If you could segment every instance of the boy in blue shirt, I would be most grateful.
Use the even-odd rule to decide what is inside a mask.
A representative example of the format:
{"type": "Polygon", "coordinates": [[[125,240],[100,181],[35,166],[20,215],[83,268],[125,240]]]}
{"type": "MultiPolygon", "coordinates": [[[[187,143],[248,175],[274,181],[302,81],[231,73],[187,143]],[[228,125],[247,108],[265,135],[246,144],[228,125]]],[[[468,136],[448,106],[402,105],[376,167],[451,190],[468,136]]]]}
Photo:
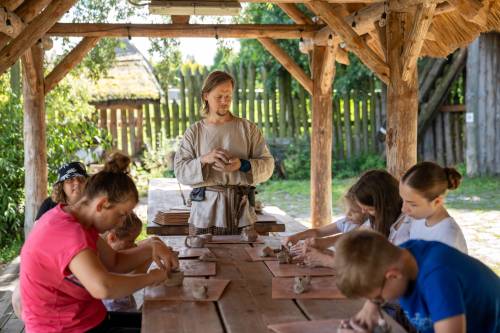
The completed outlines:
{"type": "Polygon", "coordinates": [[[364,297],[370,300],[353,319],[355,323],[371,330],[377,322],[379,315],[378,307],[382,302],[398,299],[400,304],[409,320],[420,333],[459,333],[463,332],[494,333],[500,332],[500,279],[496,274],[479,261],[457,250],[442,243],[419,240],[410,240],[397,247],[392,244],[382,235],[373,231],[363,230],[344,234],[337,244],[334,265],[337,273],[336,282],[340,290],[348,297],[364,297]]]}

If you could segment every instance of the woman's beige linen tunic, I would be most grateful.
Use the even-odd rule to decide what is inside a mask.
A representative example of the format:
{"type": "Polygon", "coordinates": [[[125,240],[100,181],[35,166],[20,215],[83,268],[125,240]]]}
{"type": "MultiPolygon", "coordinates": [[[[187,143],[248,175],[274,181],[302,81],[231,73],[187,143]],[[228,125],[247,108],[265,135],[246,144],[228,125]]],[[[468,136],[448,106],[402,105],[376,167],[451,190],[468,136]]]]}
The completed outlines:
{"type": "MultiPolygon", "coordinates": [[[[274,160],[258,127],[253,123],[245,119],[234,117],[231,121],[221,124],[209,124],[202,120],[192,125],[185,133],[175,157],[175,175],[180,183],[194,187],[192,188],[221,185],[223,186],[232,185],[254,186],[270,178],[274,168],[274,160]],[[249,160],[252,169],[247,173],[239,171],[229,172],[220,172],[213,169],[211,165],[202,166],[201,157],[216,148],[226,149],[233,157],[249,160]]],[[[228,201],[223,192],[206,191],[204,201],[192,201],[191,213],[189,223],[198,228],[207,228],[212,227],[227,228],[231,220],[227,215],[227,209],[228,201]]],[[[253,209],[247,202],[238,221],[238,228],[252,224],[257,220],[253,209]]]]}

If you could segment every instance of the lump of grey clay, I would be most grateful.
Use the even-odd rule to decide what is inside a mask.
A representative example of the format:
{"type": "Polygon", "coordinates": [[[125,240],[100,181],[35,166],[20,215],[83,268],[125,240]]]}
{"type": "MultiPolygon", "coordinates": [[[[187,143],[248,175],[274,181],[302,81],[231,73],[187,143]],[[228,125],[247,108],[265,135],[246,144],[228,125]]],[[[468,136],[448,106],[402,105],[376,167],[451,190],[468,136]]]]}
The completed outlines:
{"type": "Polygon", "coordinates": [[[260,257],[270,257],[274,255],[274,250],[268,246],[261,248],[260,253],[260,257]]]}
{"type": "Polygon", "coordinates": [[[200,299],[198,300],[206,299],[208,295],[207,294],[208,289],[207,286],[203,285],[199,286],[193,286],[192,289],[192,294],[195,299],[200,299]]]}
{"type": "Polygon", "coordinates": [[[311,285],[311,277],[309,276],[298,276],[294,278],[294,282],[293,289],[294,293],[299,294],[303,293],[309,290],[311,285]]]}
{"type": "Polygon", "coordinates": [[[287,247],[282,246],[281,251],[278,252],[276,256],[280,264],[288,264],[292,263],[293,260],[291,255],[287,247]]]}
{"type": "Polygon", "coordinates": [[[204,252],[206,253],[201,254],[198,259],[201,261],[210,262],[217,261],[217,259],[213,254],[209,252],[204,252]]]}
{"type": "Polygon", "coordinates": [[[173,271],[169,273],[169,277],[164,281],[165,286],[170,287],[174,287],[179,286],[183,284],[184,276],[184,272],[180,271],[173,271]]]}

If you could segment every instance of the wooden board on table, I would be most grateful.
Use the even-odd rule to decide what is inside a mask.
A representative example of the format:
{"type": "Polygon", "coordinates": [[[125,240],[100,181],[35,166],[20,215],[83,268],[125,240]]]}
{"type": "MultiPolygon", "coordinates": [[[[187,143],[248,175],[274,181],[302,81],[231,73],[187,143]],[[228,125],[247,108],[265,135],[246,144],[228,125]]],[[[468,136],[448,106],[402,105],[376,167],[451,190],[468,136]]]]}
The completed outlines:
{"type": "Polygon", "coordinates": [[[344,299],[345,297],[338,289],[335,283],[335,277],[311,277],[311,285],[309,290],[303,293],[299,294],[294,293],[293,288],[294,282],[294,278],[280,278],[274,277],[272,280],[272,298],[275,299],[344,299]]]}
{"type": "Polygon", "coordinates": [[[265,261],[266,266],[267,266],[275,277],[284,277],[307,276],[331,276],[335,275],[334,270],[330,268],[318,267],[312,267],[302,266],[295,264],[281,264],[277,261],[265,261]]]}
{"type": "Polygon", "coordinates": [[[151,286],[146,288],[144,298],[146,300],[169,300],[176,301],[174,300],[185,301],[216,301],[220,299],[227,285],[229,284],[230,280],[226,279],[220,279],[188,278],[190,277],[184,279],[182,286],[174,287],[168,287],[164,285],[151,286]],[[207,286],[207,298],[201,300],[193,298],[192,291],[193,287],[201,286],[202,285],[207,286]]]}
{"type": "Polygon", "coordinates": [[[214,333],[223,333],[224,331],[216,309],[216,303],[212,302],[193,302],[171,301],[146,301],[143,307],[141,332],[146,333],[191,333],[195,332],[214,333]]]}
{"type": "Polygon", "coordinates": [[[216,275],[216,262],[204,262],[196,260],[179,260],[179,264],[180,270],[184,272],[184,277],[203,276],[212,276],[216,275]]]}
{"type": "Polygon", "coordinates": [[[212,237],[212,240],[207,244],[245,244],[260,243],[264,243],[264,242],[260,237],[255,241],[251,242],[247,241],[242,241],[240,235],[216,235],[212,237]]]}
{"type": "Polygon", "coordinates": [[[301,333],[305,332],[326,333],[330,333],[335,332],[339,325],[342,319],[327,319],[329,320],[306,321],[286,323],[278,324],[268,325],[268,327],[272,332],[279,333],[301,333]]]}
{"type": "Polygon", "coordinates": [[[210,249],[206,248],[189,248],[183,247],[183,248],[176,250],[179,252],[178,257],[180,259],[188,259],[186,258],[196,259],[203,254],[211,254],[211,253],[210,249]]]}
{"type": "Polygon", "coordinates": [[[292,300],[271,300],[271,274],[263,262],[250,262],[243,246],[236,246],[229,244],[219,244],[210,249],[220,259],[218,263],[218,276],[232,280],[221,299],[217,302],[220,315],[228,333],[245,333],[268,332],[267,328],[268,324],[303,320],[307,319],[292,300]]]}
{"type": "Polygon", "coordinates": [[[253,261],[270,261],[277,260],[277,256],[267,257],[261,257],[260,254],[261,249],[265,247],[265,245],[256,245],[252,247],[246,247],[245,250],[249,256],[252,262],[253,261]]]}
{"type": "Polygon", "coordinates": [[[276,223],[277,221],[277,220],[274,216],[267,214],[263,213],[261,214],[255,214],[257,215],[257,219],[256,222],[259,223],[276,223]]]}

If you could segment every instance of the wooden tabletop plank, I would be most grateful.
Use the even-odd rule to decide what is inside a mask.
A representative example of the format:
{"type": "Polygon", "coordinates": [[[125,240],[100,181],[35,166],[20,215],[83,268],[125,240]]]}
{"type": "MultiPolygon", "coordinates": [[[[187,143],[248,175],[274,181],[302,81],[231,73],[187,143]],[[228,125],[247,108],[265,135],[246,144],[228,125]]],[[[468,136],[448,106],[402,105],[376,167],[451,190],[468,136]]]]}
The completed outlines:
{"type": "Polygon", "coordinates": [[[223,296],[218,302],[219,311],[224,322],[227,332],[249,332],[253,333],[260,332],[268,332],[267,325],[282,322],[302,320],[306,319],[294,302],[290,300],[271,300],[271,280],[272,276],[262,262],[251,262],[243,246],[225,245],[221,244],[209,247],[218,258],[225,258],[218,261],[218,278],[228,278],[232,280],[223,296]]]}
{"type": "Polygon", "coordinates": [[[171,301],[145,301],[143,310],[143,314],[141,332],[168,333],[191,333],[195,332],[212,333],[223,333],[224,331],[214,302],[193,302],[171,301]]]}
{"type": "Polygon", "coordinates": [[[302,299],[296,301],[298,305],[310,320],[316,320],[338,318],[349,318],[358,312],[361,308],[365,300],[352,300],[348,299],[338,300],[308,300],[302,299]]]}

